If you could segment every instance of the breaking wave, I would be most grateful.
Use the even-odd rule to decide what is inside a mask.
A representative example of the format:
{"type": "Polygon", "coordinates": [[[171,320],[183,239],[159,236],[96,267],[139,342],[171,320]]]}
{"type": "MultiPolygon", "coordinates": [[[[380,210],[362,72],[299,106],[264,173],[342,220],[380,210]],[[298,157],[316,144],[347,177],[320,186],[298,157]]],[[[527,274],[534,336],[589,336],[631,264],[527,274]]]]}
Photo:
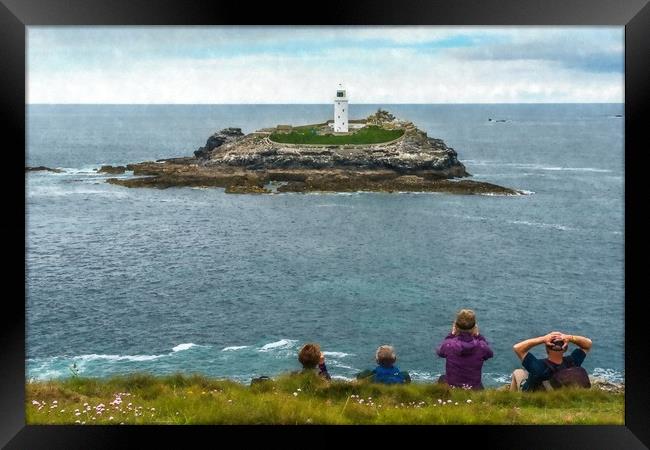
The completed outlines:
{"type": "Polygon", "coordinates": [[[287,348],[292,346],[298,341],[287,339],[281,339],[281,340],[265,344],[257,351],[265,352],[270,351],[276,349],[287,348]]]}
{"type": "Polygon", "coordinates": [[[246,345],[243,346],[232,346],[226,347],[221,350],[222,352],[229,351],[234,351],[250,347],[246,345]]]}

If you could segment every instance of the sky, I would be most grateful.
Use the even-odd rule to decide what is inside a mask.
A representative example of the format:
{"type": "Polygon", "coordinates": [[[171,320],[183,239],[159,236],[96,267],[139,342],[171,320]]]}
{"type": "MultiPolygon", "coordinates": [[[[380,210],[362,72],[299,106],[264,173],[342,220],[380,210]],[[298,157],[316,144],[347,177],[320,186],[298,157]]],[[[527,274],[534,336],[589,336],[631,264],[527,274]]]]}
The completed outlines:
{"type": "Polygon", "coordinates": [[[346,88],[350,103],[621,103],[624,99],[624,27],[497,27],[381,26],[281,27],[276,26],[160,27],[51,27],[29,26],[27,30],[27,103],[210,104],[256,104],[331,103],[339,82],[346,88]]]}

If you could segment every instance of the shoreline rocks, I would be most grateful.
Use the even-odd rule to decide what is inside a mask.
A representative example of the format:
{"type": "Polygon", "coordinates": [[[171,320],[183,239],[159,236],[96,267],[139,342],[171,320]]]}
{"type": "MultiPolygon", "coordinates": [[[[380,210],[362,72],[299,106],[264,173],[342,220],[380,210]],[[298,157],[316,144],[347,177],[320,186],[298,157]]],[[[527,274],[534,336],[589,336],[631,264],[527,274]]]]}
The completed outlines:
{"type": "Polygon", "coordinates": [[[227,193],[273,193],[265,187],[271,183],[282,183],[277,188],[277,192],[352,192],[363,191],[386,192],[441,192],[463,194],[522,195],[519,191],[489,183],[463,179],[454,179],[454,169],[445,172],[435,171],[421,171],[410,174],[405,174],[390,170],[357,170],[335,169],[302,170],[298,169],[250,170],[240,168],[226,168],[202,167],[198,163],[150,163],[130,164],[136,178],[108,178],[106,182],[131,188],[146,187],[165,188],[182,186],[191,187],[216,187],[225,188],[227,193]]]}
{"type": "Polygon", "coordinates": [[[26,166],[25,168],[25,172],[38,171],[49,171],[55,173],[60,173],[64,172],[63,170],[54,168],[50,168],[45,166],[38,166],[34,167],[26,166]]]}
{"type": "Polygon", "coordinates": [[[117,174],[122,174],[127,170],[126,166],[119,166],[103,165],[97,171],[98,173],[117,174]]]}

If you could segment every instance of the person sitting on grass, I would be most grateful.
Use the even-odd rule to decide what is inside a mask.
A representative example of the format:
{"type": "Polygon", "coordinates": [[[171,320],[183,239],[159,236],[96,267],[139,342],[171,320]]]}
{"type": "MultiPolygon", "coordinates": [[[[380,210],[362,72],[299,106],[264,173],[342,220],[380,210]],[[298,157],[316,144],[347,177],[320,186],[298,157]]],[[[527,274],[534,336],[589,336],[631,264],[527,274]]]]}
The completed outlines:
{"type": "Polygon", "coordinates": [[[510,389],[516,391],[552,390],[559,387],[573,385],[587,388],[591,386],[587,372],[581,366],[592,345],[592,341],[588,338],[575,335],[569,335],[554,331],[546,335],[525,340],[514,345],[513,350],[522,362],[523,369],[517,369],[513,371],[510,389]],[[545,344],[547,359],[537,359],[529,350],[540,344],[545,344]],[[577,346],[569,356],[563,356],[568,349],[569,342],[577,346]]]}
{"type": "Polygon", "coordinates": [[[482,367],[485,360],[493,357],[493,352],[485,338],[480,335],[474,311],[467,309],[463,309],[458,312],[455,320],[452,325],[451,333],[444,339],[436,351],[438,356],[446,359],[445,374],[441,375],[438,382],[447,384],[451,386],[478,390],[483,389],[481,378],[482,374],[482,367]]]}
{"type": "Polygon", "coordinates": [[[331,377],[328,372],[325,363],[325,357],[321,350],[319,345],[314,343],[306,343],[300,350],[298,356],[298,361],[302,364],[303,368],[301,373],[305,373],[312,372],[316,373],[321,377],[327,380],[331,380],[331,377]]]}
{"type": "Polygon", "coordinates": [[[355,376],[360,380],[368,379],[376,383],[391,384],[396,384],[411,383],[410,375],[405,371],[401,371],[395,364],[397,357],[393,347],[388,345],[382,345],[377,349],[375,357],[378,365],[375,369],[363,371],[355,376]]]}

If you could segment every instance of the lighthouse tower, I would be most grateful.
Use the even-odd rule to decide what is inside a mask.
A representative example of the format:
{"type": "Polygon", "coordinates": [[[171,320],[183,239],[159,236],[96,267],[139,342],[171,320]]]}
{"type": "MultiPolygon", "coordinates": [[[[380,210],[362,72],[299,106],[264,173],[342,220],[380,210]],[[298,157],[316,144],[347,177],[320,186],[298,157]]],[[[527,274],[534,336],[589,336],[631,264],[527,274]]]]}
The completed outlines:
{"type": "Polygon", "coordinates": [[[339,83],[339,88],[336,93],[336,97],[334,101],[334,132],[342,132],[340,133],[348,132],[348,99],[345,91],[339,83]]]}

